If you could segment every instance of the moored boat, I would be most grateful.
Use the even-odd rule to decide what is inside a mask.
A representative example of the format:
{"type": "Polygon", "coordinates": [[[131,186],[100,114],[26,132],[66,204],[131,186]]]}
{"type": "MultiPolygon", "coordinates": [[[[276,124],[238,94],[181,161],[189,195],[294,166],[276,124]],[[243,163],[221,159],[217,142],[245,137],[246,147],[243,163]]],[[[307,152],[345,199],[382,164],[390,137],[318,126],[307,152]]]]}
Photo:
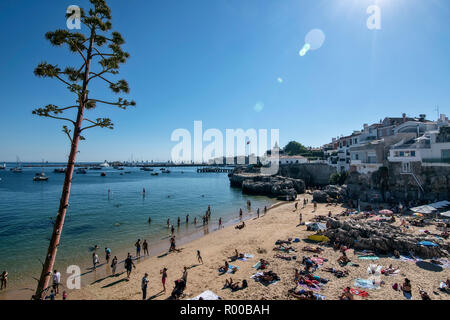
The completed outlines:
{"type": "Polygon", "coordinates": [[[33,181],[48,181],[48,177],[46,176],[44,172],[40,172],[42,173],[35,173],[37,174],[33,177],[33,181]]]}
{"type": "Polygon", "coordinates": [[[88,172],[83,168],[79,168],[75,171],[76,173],[77,174],[85,174],[88,172]]]}
{"type": "Polygon", "coordinates": [[[54,173],[65,173],[66,171],[66,169],[64,168],[55,168],[54,171],[54,173]]]}

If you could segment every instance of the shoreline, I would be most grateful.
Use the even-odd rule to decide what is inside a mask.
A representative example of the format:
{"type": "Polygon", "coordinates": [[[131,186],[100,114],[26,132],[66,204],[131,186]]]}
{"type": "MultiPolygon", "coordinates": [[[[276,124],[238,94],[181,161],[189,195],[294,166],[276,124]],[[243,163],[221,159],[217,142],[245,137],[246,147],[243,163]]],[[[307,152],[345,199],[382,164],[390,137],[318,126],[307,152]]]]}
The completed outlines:
{"type": "MultiPolygon", "coordinates": [[[[155,241],[149,241],[149,256],[145,256],[141,255],[139,259],[135,257],[135,250],[132,243],[138,238],[130,242],[130,249],[121,248],[117,251],[113,251],[111,257],[111,261],[114,256],[118,256],[118,271],[122,266],[128,251],[132,254],[134,262],[142,263],[147,259],[157,257],[167,252],[170,245],[169,241],[170,234],[155,241]]],[[[218,219],[214,219],[212,224],[203,226],[201,222],[197,222],[197,226],[190,222],[189,226],[196,228],[192,231],[181,231],[187,225],[183,224],[175,230],[175,234],[177,246],[189,244],[189,243],[202,238],[209,234],[219,231],[218,226],[218,219]]],[[[0,291],[0,300],[24,300],[31,299],[31,295],[34,294],[34,282],[22,281],[15,286],[11,286],[11,281],[8,282],[8,289],[0,291]],[[23,293],[27,290],[27,294],[23,293]]],[[[96,277],[93,273],[92,267],[87,267],[91,258],[86,258],[78,261],[81,271],[82,283],[81,287],[82,289],[89,283],[97,281],[96,277]]],[[[231,218],[223,222],[221,229],[230,227],[241,221],[237,218],[231,218]]],[[[247,208],[244,212],[242,221],[246,222],[257,216],[255,211],[248,211],[247,208]]],[[[99,247],[98,253],[100,262],[98,269],[105,269],[104,249],[99,247]]],[[[61,272],[61,283],[65,283],[67,277],[65,273],[61,267],[55,268],[61,272]]],[[[284,202],[277,202],[268,207],[268,211],[275,205],[279,205],[284,202]]],[[[110,271],[110,267],[106,265],[106,269],[110,271]]],[[[264,211],[261,207],[259,211],[264,211]]],[[[271,198],[266,199],[269,202],[271,198]]],[[[86,254],[87,256],[93,252],[86,254]]]]}
{"type": "MultiPolygon", "coordinates": [[[[303,208],[299,200],[299,210],[294,210],[294,202],[279,202],[272,205],[266,214],[258,218],[247,217],[245,229],[236,230],[231,223],[226,227],[185,243],[179,240],[177,246],[182,251],[156,256],[147,257],[138,261],[128,281],[122,265],[117,268],[118,276],[112,277],[108,266],[97,270],[92,282],[82,284],[81,290],[67,290],[69,300],[142,300],[140,282],[144,274],[148,272],[150,281],[147,295],[149,300],[163,300],[169,298],[175,280],[181,278],[184,266],[188,267],[188,278],[183,300],[191,299],[209,289],[225,300],[290,300],[295,299],[288,295],[288,290],[294,288],[294,268],[302,269],[301,256],[313,256],[313,253],[301,251],[304,246],[317,246],[303,240],[315,232],[306,231],[305,225],[298,226],[299,217],[298,212],[302,213],[304,222],[310,221],[316,215],[326,215],[330,210],[334,216],[345,210],[342,205],[332,206],[318,204],[315,212],[311,203],[312,198],[311,194],[301,194],[298,200],[309,199],[309,203],[303,208]],[[249,278],[258,271],[253,266],[261,257],[269,262],[269,269],[275,272],[282,278],[279,282],[266,286],[249,278]],[[272,250],[277,240],[285,240],[289,238],[299,238],[300,242],[290,244],[297,251],[283,256],[297,256],[297,260],[288,261],[274,257],[278,253],[272,250]],[[236,261],[230,263],[240,268],[235,274],[219,275],[218,269],[228,257],[233,255],[235,248],[241,253],[254,255],[247,261],[236,261]],[[225,279],[231,278],[237,283],[247,279],[248,285],[246,289],[234,292],[224,287],[225,279]],[[169,269],[165,292],[162,291],[160,270],[165,267],[169,269]],[[198,263],[195,250],[200,250],[204,264],[198,263]],[[266,252],[258,253],[260,247],[266,252]]],[[[391,264],[401,269],[397,276],[381,276],[385,284],[377,290],[363,289],[369,293],[368,297],[355,296],[355,300],[406,300],[402,293],[391,288],[394,283],[401,283],[405,277],[411,280],[413,291],[413,300],[421,300],[418,289],[423,289],[435,300],[450,300],[450,295],[438,291],[439,283],[450,277],[450,269],[428,270],[413,262],[400,260],[387,256],[380,256],[377,261],[359,259],[353,248],[346,252],[352,262],[357,263],[359,267],[340,267],[337,261],[341,254],[326,246],[319,256],[328,260],[314,274],[330,280],[318,293],[324,296],[326,300],[337,300],[344,289],[349,286],[354,288],[355,278],[368,279],[367,268],[374,263],[386,267],[391,264]],[[330,267],[350,272],[348,277],[338,278],[325,271],[323,267],[330,267]]],[[[410,226],[410,232],[419,232],[420,228],[410,226]]],[[[56,299],[62,299],[60,293],[56,299]]]]}

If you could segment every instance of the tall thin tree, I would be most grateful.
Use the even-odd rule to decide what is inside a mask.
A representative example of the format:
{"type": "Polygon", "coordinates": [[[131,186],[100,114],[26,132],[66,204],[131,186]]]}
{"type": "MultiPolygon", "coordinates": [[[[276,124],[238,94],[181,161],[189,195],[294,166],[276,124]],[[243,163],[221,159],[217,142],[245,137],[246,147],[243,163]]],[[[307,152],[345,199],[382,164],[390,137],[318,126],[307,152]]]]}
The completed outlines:
{"type": "MultiPolygon", "coordinates": [[[[100,80],[106,83],[114,93],[129,93],[128,83],[123,79],[116,82],[107,79],[108,75],[117,75],[121,64],[125,63],[129,57],[128,53],[123,51],[121,47],[125,42],[119,32],[112,32],[111,11],[104,0],[90,0],[92,7],[86,15],[82,8],[80,14],[81,26],[88,31],[86,36],[81,32],[71,32],[67,30],[58,30],[46,33],[45,37],[53,46],[60,46],[67,45],[70,51],[78,55],[81,59],[81,66],[75,67],[69,66],[62,69],[55,65],[44,62],[40,63],[34,70],[34,74],[39,77],[56,79],[63,83],[71,93],[75,95],[76,101],[73,106],[59,106],[51,104],[33,111],[34,115],[66,121],[70,126],[63,125],[63,131],[69,139],[71,144],[58,212],[54,223],[52,235],[40,278],[33,299],[41,299],[48,288],[50,276],[54,265],[69,201],[71,184],[77,153],[79,141],[85,139],[82,134],[85,130],[96,127],[113,129],[113,124],[109,118],[98,118],[94,120],[89,119],[84,116],[85,111],[95,109],[99,103],[125,109],[130,106],[135,106],[135,102],[120,98],[115,101],[107,101],[91,97],[92,93],[88,89],[93,80],[100,80]],[[98,62],[99,66],[95,69],[92,62],[98,62]],[[66,113],[72,111],[72,117],[66,113]]],[[[72,17],[75,12],[66,14],[66,18],[72,17]]]]}

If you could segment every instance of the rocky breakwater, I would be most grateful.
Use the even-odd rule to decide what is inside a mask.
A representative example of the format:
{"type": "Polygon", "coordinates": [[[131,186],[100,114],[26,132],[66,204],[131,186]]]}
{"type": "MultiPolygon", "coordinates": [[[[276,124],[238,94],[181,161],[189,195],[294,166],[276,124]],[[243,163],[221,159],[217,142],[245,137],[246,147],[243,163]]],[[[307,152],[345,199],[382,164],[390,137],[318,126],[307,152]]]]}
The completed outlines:
{"type": "Polygon", "coordinates": [[[404,233],[400,228],[385,222],[367,221],[357,221],[352,219],[344,220],[337,220],[333,218],[327,218],[327,223],[328,229],[325,234],[330,238],[331,242],[337,242],[357,250],[370,250],[380,254],[389,254],[396,250],[404,254],[414,253],[414,255],[425,259],[443,257],[447,256],[450,249],[450,245],[446,242],[424,234],[417,235],[404,233]],[[434,247],[421,245],[418,243],[425,240],[435,242],[438,246],[434,247]]]}
{"type": "Polygon", "coordinates": [[[271,197],[278,197],[283,200],[287,197],[294,200],[298,193],[299,195],[305,192],[305,184],[303,180],[290,178],[279,176],[272,176],[255,173],[250,173],[242,172],[240,173],[233,173],[229,175],[230,185],[234,187],[238,187],[242,188],[242,192],[246,194],[259,195],[263,195],[271,197]]]}
{"type": "Polygon", "coordinates": [[[343,202],[344,200],[347,196],[347,190],[346,186],[328,185],[322,190],[317,190],[313,192],[313,200],[319,203],[338,202],[343,202]]]}

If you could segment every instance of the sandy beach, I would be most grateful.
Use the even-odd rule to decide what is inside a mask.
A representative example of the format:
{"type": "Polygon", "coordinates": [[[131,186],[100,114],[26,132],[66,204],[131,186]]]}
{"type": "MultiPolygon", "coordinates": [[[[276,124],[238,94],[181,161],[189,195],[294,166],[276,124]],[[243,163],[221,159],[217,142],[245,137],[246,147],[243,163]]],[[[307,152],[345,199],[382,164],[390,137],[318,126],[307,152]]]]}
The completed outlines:
{"type": "MultiPolygon", "coordinates": [[[[298,226],[299,212],[303,213],[303,221],[308,221],[316,215],[325,215],[331,210],[333,214],[340,214],[344,209],[339,206],[329,206],[320,203],[315,213],[311,202],[304,209],[299,202],[298,210],[294,211],[294,202],[276,204],[266,214],[258,219],[247,220],[245,229],[238,230],[230,226],[178,247],[182,251],[170,253],[164,256],[153,256],[139,259],[135,261],[136,266],[127,282],[122,263],[118,267],[119,276],[112,277],[109,267],[103,266],[97,270],[91,283],[82,282],[82,289],[69,291],[68,299],[94,299],[109,300],[128,299],[137,300],[142,299],[141,280],[145,273],[149,274],[149,286],[147,297],[157,300],[167,299],[170,295],[175,280],[181,278],[184,266],[188,267],[187,285],[182,299],[191,299],[206,290],[211,290],[223,299],[296,299],[288,295],[288,290],[295,287],[294,278],[294,268],[304,269],[300,263],[302,256],[313,256],[313,253],[304,252],[300,249],[311,244],[303,241],[314,232],[307,231],[305,226],[298,226]],[[258,271],[252,267],[261,257],[270,263],[268,269],[275,272],[282,278],[279,282],[266,286],[249,278],[258,271]],[[289,256],[297,256],[299,261],[294,260],[288,261],[273,257],[279,252],[272,251],[277,240],[286,240],[290,238],[299,238],[301,242],[291,244],[296,251],[289,256]],[[236,249],[241,253],[252,254],[253,258],[246,261],[238,260],[229,264],[240,267],[235,274],[219,275],[218,269],[236,249]],[[248,280],[248,288],[234,292],[224,288],[225,279],[232,277],[236,281],[248,280]],[[164,267],[168,268],[167,291],[162,293],[162,287],[160,271],[164,267]],[[196,250],[200,250],[204,263],[199,265],[196,256],[196,250]],[[266,249],[265,253],[259,254],[257,248],[266,249]]],[[[362,289],[369,293],[368,297],[355,296],[355,299],[396,300],[404,300],[403,293],[391,289],[394,283],[402,283],[405,276],[411,280],[414,299],[420,299],[419,290],[424,289],[433,300],[448,300],[450,296],[438,290],[439,283],[450,277],[450,269],[443,268],[439,271],[426,270],[409,261],[395,260],[387,257],[374,261],[357,259],[352,249],[347,251],[348,257],[360,266],[340,267],[337,262],[341,253],[323,245],[324,250],[319,256],[328,259],[314,274],[330,280],[318,293],[329,299],[338,299],[344,288],[348,286],[354,288],[353,282],[357,278],[368,279],[367,267],[372,263],[386,267],[392,264],[400,269],[399,275],[381,277],[385,284],[378,289],[362,289]],[[325,266],[349,271],[349,277],[337,278],[331,273],[324,271],[325,266]]],[[[300,195],[299,199],[307,198],[311,200],[311,195],[300,195]]],[[[130,252],[134,253],[134,248],[130,246],[130,252]]]]}

